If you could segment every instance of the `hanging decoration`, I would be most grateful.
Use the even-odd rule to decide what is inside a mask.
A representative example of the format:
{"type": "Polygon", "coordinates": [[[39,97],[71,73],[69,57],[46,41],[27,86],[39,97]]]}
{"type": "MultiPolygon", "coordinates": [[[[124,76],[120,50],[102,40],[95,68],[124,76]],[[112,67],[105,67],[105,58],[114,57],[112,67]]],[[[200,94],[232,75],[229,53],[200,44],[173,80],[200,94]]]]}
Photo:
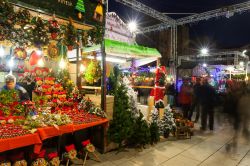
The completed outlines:
{"type": "Polygon", "coordinates": [[[51,42],[48,46],[47,53],[49,58],[54,59],[56,59],[58,57],[59,53],[59,52],[58,48],[55,42],[51,42]]]}
{"type": "Polygon", "coordinates": [[[93,18],[97,21],[99,22],[103,22],[103,14],[104,16],[103,11],[103,4],[102,0],[98,0],[98,3],[96,9],[95,9],[93,18]]]}
{"type": "Polygon", "coordinates": [[[14,56],[18,59],[22,59],[22,60],[26,59],[27,55],[27,53],[25,49],[23,48],[18,48],[20,47],[14,49],[14,56]]]}
{"type": "Polygon", "coordinates": [[[69,22],[66,28],[65,37],[65,43],[70,51],[73,50],[74,46],[76,45],[77,35],[77,31],[73,25],[73,21],[71,17],[69,20],[69,22]]]}
{"type": "Polygon", "coordinates": [[[40,58],[40,55],[36,52],[38,51],[32,51],[31,56],[30,54],[29,64],[32,66],[36,65],[40,58]]]}
{"type": "Polygon", "coordinates": [[[47,24],[40,18],[42,17],[35,17],[32,19],[32,23],[34,27],[32,31],[31,42],[32,40],[35,45],[35,46],[40,47],[42,47],[48,44],[49,42],[49,38],[47,34],[48,28],[47,24]]]}
{"type": "Polygon", "coordinates": [[[78,18],[81,19],[82,19],[82,13],[85,13],[85,9],[84,0],[78,0],[75,8],[78,12],[79,10],[78,14],[78,18]]]}
{"type": "Polygon", "coordinates": [[[51,34],[51,39],[53,39],[53,40],[57,38],[59,31],[60,33],[60,28],[58,22],[55,17],[55,14],[53,14],[53,18],[50,20],[49,21],[49,31],[51,34]]]}

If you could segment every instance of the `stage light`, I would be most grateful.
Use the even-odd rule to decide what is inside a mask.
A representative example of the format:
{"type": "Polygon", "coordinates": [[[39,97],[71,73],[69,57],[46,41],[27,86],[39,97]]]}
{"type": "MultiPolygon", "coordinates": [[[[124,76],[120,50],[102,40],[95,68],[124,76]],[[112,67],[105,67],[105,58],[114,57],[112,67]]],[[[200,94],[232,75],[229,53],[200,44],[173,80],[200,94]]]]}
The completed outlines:
{"type": "Polygon", "coordinates": [[[204,62],[202,66],[204,67],[207,67],[207,64],[205,63],[204,62]]]}
{"type": "Polygon", "coordinates": [[[201,52],[202,55],[207,55],[209,51],[207,48],[202,48],[200,52],[201,52]]]}
{"type": "Polygon", "coordinates": [[[128,27],[131,32],[135,32],[137,29],[137,23],[134,21],[132,21],[128,23],[128,27]]]}

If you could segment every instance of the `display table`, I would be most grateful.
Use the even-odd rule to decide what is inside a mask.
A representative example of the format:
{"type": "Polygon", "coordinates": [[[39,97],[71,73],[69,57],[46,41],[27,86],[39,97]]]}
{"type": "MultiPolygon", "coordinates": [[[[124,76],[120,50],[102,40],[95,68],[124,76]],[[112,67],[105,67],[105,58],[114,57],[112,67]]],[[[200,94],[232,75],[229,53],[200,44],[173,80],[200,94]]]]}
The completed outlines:
{"type": "Polygon", "coordinates": [[[13,138],[0,139],[0,152],[2,152],[18,148],[33,145],[37,145],[34,148],[34,152],[37,153],[40,151],[40,147],[42,144],[41,140],[38,134],[36,133],[32,134],[29,134],[22,136],[13,137],[13,138]]]}
{"type": "Polygon", "coordinates": [[[54,137],[62,135],[68,133],[72,133],[73,131],[73,124],[68,124],[70,125],[58,126],[58,128],[56,127],[49,127],[39,128],[37,129],[37,133],[38,133],[41,139],[42,140],[43,140],[54,137]]]}

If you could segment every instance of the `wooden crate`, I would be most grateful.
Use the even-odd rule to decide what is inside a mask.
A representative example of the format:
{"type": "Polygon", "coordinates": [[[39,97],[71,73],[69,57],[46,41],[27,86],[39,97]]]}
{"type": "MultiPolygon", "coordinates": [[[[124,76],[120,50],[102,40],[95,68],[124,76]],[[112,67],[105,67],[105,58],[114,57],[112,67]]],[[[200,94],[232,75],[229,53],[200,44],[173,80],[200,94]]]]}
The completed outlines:
{"type": "MultiPolygon", "coordinates": [[[[107,95],[106,98],[106,110],[107,118],[110,120],[114,119],[113,118],[113,112],[114,100],[114,96],[107,95]]],[[[85,96],[89,98],[96,106],[101,107],[101,95],[86,94],[85,96]]]]}

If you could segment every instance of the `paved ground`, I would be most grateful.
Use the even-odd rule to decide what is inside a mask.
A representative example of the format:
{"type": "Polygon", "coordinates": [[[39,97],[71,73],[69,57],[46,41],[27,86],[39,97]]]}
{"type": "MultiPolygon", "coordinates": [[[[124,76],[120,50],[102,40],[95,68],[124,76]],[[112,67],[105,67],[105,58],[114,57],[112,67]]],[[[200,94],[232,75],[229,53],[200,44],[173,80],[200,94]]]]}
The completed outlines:
{"type": "Polygon", "coordinates": [[[154,146],[149,146],[141,152],[137,150],[133,149],[128,149],[127,152],[121,152],[117,155],[116,152],[110,152],[106,154],[100,156],[103,162],[99,163],[94,161],[88,160],[86,165],[89,166],[156,166],[194,166],[198,165],[203,166],[250,166],[250,144],[244,140],[240,138],[238,148],[228,153],[225,148],[227,143],[228,143],[232,140],[233,134],[231,127],[222,118],[217,118],[215,130],[214,132],[207,132],[203,133],[198,130],[199,126],[200,125],[196,124],[195,129],[195,135],[191,139],[181,140],[173,140],[169,139],[161,142],[154,146]],[[218,121],[223,121],[223,123],[218,124],[218,121]]]}

